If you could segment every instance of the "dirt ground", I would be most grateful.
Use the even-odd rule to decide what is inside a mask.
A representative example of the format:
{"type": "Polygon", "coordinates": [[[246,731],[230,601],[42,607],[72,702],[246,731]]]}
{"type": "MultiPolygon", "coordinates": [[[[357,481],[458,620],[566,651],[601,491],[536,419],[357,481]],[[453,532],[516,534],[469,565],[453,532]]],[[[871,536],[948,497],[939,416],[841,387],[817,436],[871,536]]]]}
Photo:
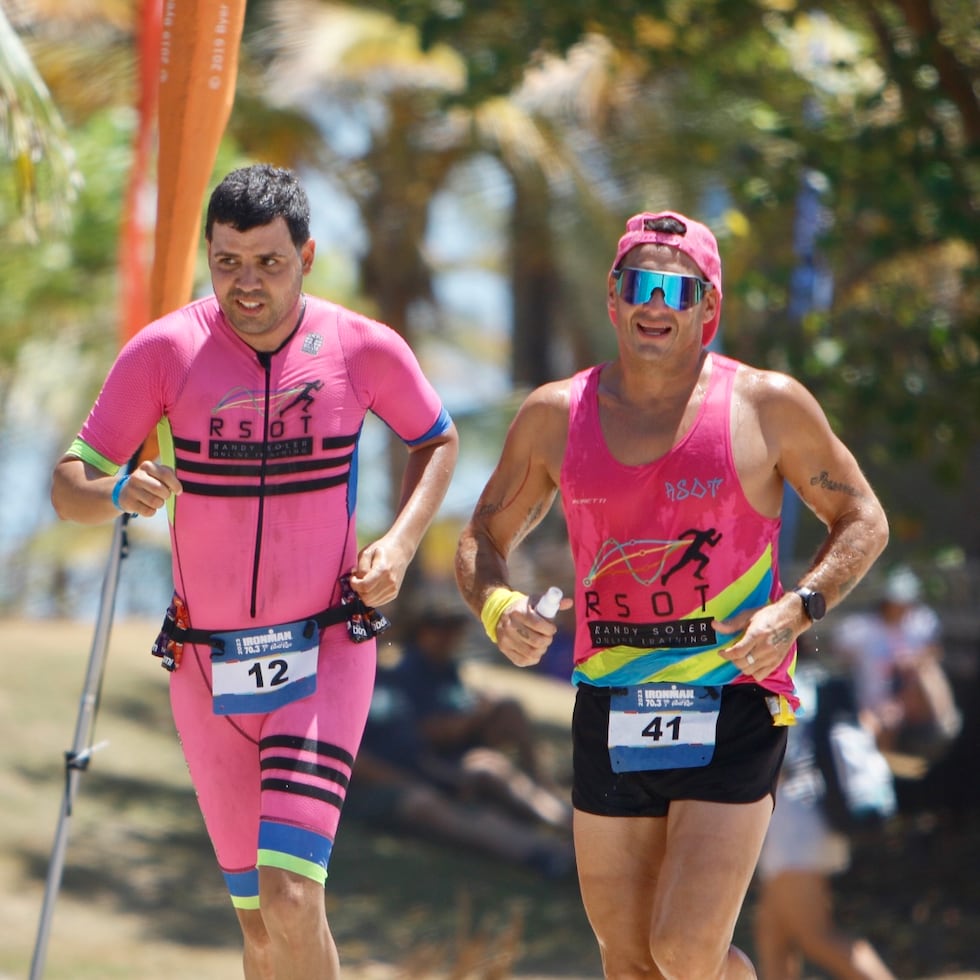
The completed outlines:
{"type": "MultiPolygon", "coordinates": [[[[68,849],[45,952],[45,980],[235,980],[240,977],[238,929],[210,850],[172,728],[166,697],[166,674],[148,653],[155,625],[128,621],[114,625],[93,743],[103,743],[84,775],[68,824],[68,849]]],[[[599,977],[599,959],[572,879],[550,880],[435,844],[373,833],[349,820],[341,825],[326,891],[329,916],[348,976],[357,980],[404,978],[599,977]]],[[[3,668],[0,703],[0,980],[29,977],[54,837],[64,796],[64,752],[72,747],[93,636],[91,623],[0,621],[3,668]]],[[[897,818],[884,834],[857,842],[853,867],[836,882],[842,922],[871,939],[899,978],[980,980],[980,816],[897,818]]],[[[572,696],[568,686],[504,666],[476,664],[470,668],[476,682],[521,696],[534,716],[556,773],[568,775],[567,728],[572,696]]],[[[751,953],[751,892],[735,940],[751,953]]]]}

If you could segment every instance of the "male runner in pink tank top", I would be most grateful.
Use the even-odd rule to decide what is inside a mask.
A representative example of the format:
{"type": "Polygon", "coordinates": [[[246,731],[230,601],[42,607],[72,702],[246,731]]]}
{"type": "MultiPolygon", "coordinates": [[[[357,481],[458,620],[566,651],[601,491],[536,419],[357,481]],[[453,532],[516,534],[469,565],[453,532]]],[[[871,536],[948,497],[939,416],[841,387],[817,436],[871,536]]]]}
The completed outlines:
{"type": "Polygon", "coordinates": [[[888,534],[886,516],[852,455],[832,431],[821,408],[803,386],[788,376],[751,367],[707,351],[721,318],[722,276],[717,242],[708,228],[677,213],[639,213],[628,221],[606,282],[607,308],[619,342],[616,359],[536,390],[526,399],[509,430],[500,459],[459,542],[456,573],[461,592],[502,652],[517,666],[533,665],[543,656],[557,631],[509,581],[508,557],[561,494],[574,564],[574,597],[561,602],[575,613],[573,749],[576,856],[583,901],[601,950],[606,977],[754,978],[753,965],[730,942],[772,812],[774,787],[797,702],[792,681],[797,636],[851,591],[884,548],[888,534]],[[787,592],[780,581],[777,546],[784,483],[788,481],[827,528],[827,539],[799,583],[787,592]]]}
{"type": "Polygon", "coordinates": [[[404,340],[380,323],[301,292],[314,257],[307,196],[291,172],[260,164],[230,173],[211,194],[205,230],[214,297],[192,303],[144,328],[121,351],[81,432],[55,470],[51,498],[60,517],[87,523],[105,522],[122,511],[147,517],[166,506],[170,524],[175,598],[156,649],[170,668],[173,715],[204,819],[243,931],[245,980],[338,976],[339,959],[324,913],[323,885],[354,759],[362,734],[374,681],[375,651],[369,609],[396,598],[408,565],[445,494],[456,460],[458,441],[453,424],[404,340]],[[406,443],[408,457],[398,513],[387,533],[358,551],[355,522],[359,435],[368,410],[376,414],[406,443]],[[124,471],[156,424],[161,458],[124,471]]]}

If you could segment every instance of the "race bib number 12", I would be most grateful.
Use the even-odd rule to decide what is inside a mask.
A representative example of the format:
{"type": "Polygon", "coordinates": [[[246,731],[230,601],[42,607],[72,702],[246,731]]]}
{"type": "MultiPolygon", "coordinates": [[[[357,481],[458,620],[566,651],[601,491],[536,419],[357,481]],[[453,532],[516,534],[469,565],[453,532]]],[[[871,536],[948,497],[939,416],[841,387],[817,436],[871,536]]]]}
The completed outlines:
{"type": "Polygon", "coordinates": [[[316,690],[319,641],[319,628],[311,619],[270,627],[217,633],[212,636],[212,688],[214,713],[219,715],[264,713],[313,694],[316,690]]]}
{"type": "Polygon", "coordinates": [[[705,765],[713,758],[721,688],[670,684],[645,684],[627,688],[625,692],[612,694],[609,715],[608,744],[612,770],[618,772],[645,771],[673,768],[691,768],[705,765]]]}

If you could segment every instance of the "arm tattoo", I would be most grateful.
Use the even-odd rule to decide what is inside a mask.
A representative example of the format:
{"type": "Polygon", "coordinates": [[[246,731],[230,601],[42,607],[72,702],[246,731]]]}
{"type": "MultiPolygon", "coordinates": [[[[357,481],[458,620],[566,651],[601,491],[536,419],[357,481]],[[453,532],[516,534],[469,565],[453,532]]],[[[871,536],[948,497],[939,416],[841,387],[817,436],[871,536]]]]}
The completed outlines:
{"type": "MultiPolygon", "coordinates": [[[[521,537],[534,527],[540,519],[544,509],[540,503],[535,503],[530,509],[518,530],[518,536],[521,537]]],[[[476,517],[489,517],[503,512],[510,504],[502,502],[486,502],[476,509],[476,517]]]]}
{"type": "Polygon", "coordinates": [[[519,486],[509,500],[499,500],[496,502],[487,502],[480,505],[476,511],[476,516],[485,517],[500,513],[510,506],[523,489],[529,479],[531,467],[529,462],[527,465],[523,478],[519,486]]]}
{"type": "Polygon", "coordinates": [[[782,629],[780,630],[776,630],[771,633],[769,640],[770,645],[775,646],[785,645],[791,641],[793,637],[792,631],[788,629],[782,629]]]}
{"type": "Polygon", "coordinates": [[[475,517],[488,517],[500,512],[504,509],[504,504],[501,502],[490,503],[492,502],[487,502],[478,506],[475,517]]]}
{"type": "Polygon", "coordinates": [[[824,470],[819,475],[811,477],[810,482],[811,486],[819,485],[821,488],[832,491],[837,491],[853,497],[861,496],[857,489],[848,484],[836,481],[831,478],[828,472],[824,470]]]}

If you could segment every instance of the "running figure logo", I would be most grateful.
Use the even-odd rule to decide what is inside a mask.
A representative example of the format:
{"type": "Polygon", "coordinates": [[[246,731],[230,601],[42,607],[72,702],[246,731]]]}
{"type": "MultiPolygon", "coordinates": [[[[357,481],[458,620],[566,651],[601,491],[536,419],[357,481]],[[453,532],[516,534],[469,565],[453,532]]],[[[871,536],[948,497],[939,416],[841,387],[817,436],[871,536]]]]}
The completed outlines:
{"type": "Polygon", "coordinates": [[[713,528],[703,531],[691,528],[679,535],[681,539],[691,537],[691,542],[676,563],[661,576],[661,584],[666,585],[670,577],[677,571],[692,562],[696,562],[698,566],[694,573],[695,578],[703,581],[703,573],[711,558],[700,550],[704,544],[714,548],[724,536],[713,528]]]}
{"type": "Polygon", "coordinates": [[[302,404],[303,408],[308,410],[312,405],[314,401],[312,392],[320,390],[323,386],[323,382],[319,380],[313,380],[305,383],[294,399],[279,410],[279,416],[285,415],[285,413],[298,404],[302,404]]]}
{"type": "MultiPolygon", "coordinates": [[[[279,417],[297,405],[301,405],[307,410],[311,407],[314,401],[313,393],[323,388],[323,380],[316,379],[298,384],[284,390],[273,392],[270,399],[271,407],[279,417]],[[276,408],[284,403],[284,407],[276,408]]],[[[220,399],[212,411],[213,415],[232,410],[249,410],[261,415],[264,411],[265,392],[258,390],[251,390],[240,387],[235,387],[220,399]]]]}
{"type": "Polygon", "coordinates": [[[676,540],[635,539],[625,542],[609,539],[603,542],[583,583],[588,589],[601,578],[624,571],[642,586],[650,586],[657,582],[664,584],[677,571],[693,561],[698,565],[693,577],[703,581],[703,573],[711,559],[703,550],[706,546],[713,549],[724,536],[713,528],[703,531],[693,528],[686,531],[676,540]],[[666,568],[669,559],[678,552],[683,552],[670,568],[666,568]]]}

